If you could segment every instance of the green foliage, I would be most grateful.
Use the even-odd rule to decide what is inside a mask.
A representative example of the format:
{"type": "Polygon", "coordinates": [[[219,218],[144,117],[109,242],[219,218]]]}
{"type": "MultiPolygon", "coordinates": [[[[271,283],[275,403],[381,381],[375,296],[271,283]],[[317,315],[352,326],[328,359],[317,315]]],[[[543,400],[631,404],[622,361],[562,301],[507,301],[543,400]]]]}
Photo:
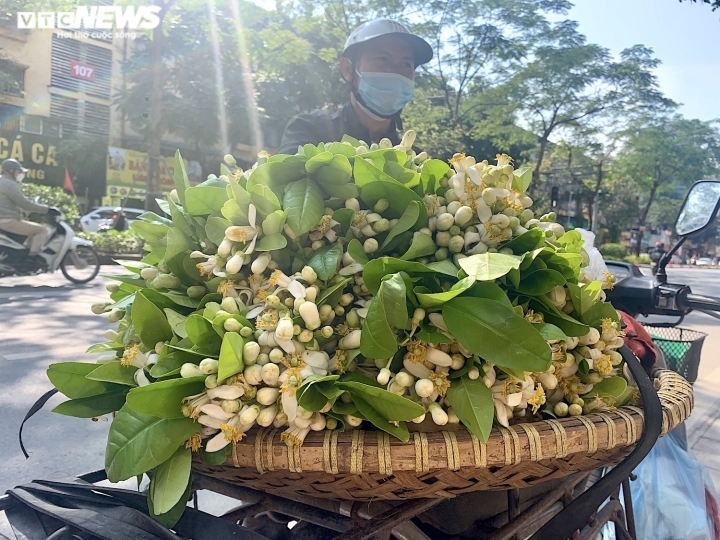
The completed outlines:
{"type": "Polygon", "coordinates": [[[605,259],[614,260],[623,260],[627,254],[627,247],[621,244],[607,243],[600,246],[599,250],[605,259]]]}
{"type": "MultiPolygon", "coordinates": [[[[72,195],[67,193],[61,188],[29,183],[22,183],[22,190],[27,198],[34,200],[37,196],[39,203],[57,207],[65,214],[67,221],[71,223],[80,217],[80,211],[77,203],[77,199],[72,195]]],[[[39,222],[46,222],[47,217],[43,215],[32,215],[31,220],[39,222]]]]}
{"type": "Polygon", "coordinates": [[[641,253],[639,256],[635,255],[631,255],[624,257],[623,261],[629,262],[635,264],[643,264],[648,265],[652,263],[652,261],[649,254],[645,253],[641,253]]]}
{"type": "Polygon", "coordinates": [[[84,232],[78,233],[79,236],[92,242],[97,252],[103,254],[116,255],[143,254],[144,239],[136,231],[132,230],[121,231],[111,230],[100,233],[84,232]]]}

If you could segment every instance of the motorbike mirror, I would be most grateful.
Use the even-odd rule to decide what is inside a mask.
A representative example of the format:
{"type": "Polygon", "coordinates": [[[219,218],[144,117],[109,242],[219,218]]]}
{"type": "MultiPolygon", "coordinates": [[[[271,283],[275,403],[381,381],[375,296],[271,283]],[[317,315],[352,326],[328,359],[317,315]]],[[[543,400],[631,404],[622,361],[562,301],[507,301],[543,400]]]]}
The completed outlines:
{"type": "Polygon", "coordinates": [[[700,180],[693,185],[685,199],[676,220],[675,229],[678,236],[687,236],[699,233],[710,225],[714,219],[720,206],[720,180],[700,180]]]}

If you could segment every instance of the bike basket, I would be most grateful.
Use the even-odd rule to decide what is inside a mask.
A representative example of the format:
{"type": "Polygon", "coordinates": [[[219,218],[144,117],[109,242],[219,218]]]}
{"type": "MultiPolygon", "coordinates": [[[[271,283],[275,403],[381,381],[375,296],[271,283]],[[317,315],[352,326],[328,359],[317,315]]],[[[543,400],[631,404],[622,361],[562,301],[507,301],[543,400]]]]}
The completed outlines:
{"type": "MultiPolygon", "coordinates": [[[[377,499],[394,500],[421,498],[449,498],[472,491],[523,488],[576,473],[618,464],[634,449],[644,430],[644,409],[634,406],[625,406],[584,416],[537,421],[493,428],[487,443],[482,443],[459,424],[442,426],[415,425],[408,444],[392,438],[384,432],[355,430],[311,432],[302,446],[288,447],[281,439],[282,430],[270,428],[252,429],[242,441],[235,443],[224,465],[210,465],[197,458],[193,466],[196,472],[227,482],[275,494],[364,501],[377,499]]],[[[657,392],[662,408],[662,434],[667,433],[689,416],[693,405],[692,386],[679,375],[669,370],[659,370],[654,373],[657,392]]]]}
{"type": "Polygon", "coordinates": [[[649,325],[644,325],[654,342],[666,356],[667,368],[680,374],[690,383],[694,383],[697,378],[703,343],[707,334],[698,331],[677,327],[666,328],[649,325]]]}

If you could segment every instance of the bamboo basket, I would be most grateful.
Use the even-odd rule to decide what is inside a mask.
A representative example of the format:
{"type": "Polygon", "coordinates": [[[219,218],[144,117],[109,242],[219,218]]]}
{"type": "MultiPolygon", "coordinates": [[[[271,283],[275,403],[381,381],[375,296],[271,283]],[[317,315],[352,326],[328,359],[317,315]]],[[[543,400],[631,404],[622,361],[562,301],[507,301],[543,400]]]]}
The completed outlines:
{"type": "MultiPolygon", "coordinates": [[[[245,439],[235,445],[226,463],[221,466],[211,466],[197,461],[192,467],[199,472],[230,483],[280,495],[287,494],[346,500],[399,500],[419,498],[449,498],[472,491],[523,488],[579,472],[617,464],[632,451],[643,430],[644,416],[642,408],[627,406],[613,410],[584,416],[517,424],[506,428],[494,428],[488,441],[484,444],[462,427],[430,432],[411,432],[409,443],[404,443],[383,432],[358,430],[310,432],[302,446],[290,448],[279,438],[283,430],[267,428],[251,431],[245,439]]],[[[653,377],[663,411],[662,434],[666,433],[689,417],[693,406],[692,386],[673,371],[657,370],[653,377]]]]}

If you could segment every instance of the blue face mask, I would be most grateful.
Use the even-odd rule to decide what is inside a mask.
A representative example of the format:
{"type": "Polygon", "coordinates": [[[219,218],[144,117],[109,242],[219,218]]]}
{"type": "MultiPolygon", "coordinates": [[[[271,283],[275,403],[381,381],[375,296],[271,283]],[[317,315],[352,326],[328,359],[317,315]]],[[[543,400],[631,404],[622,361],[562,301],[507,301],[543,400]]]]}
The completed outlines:
{"type": "Polygon", "coordinates": [[[371,72],[359,74],[360,80],[357,92],[369,112],[384,117],[390,117],[402,110],[412,99],[414,94],[414,85],[413,81],[401,75],[393,73],[371,72]]]}

